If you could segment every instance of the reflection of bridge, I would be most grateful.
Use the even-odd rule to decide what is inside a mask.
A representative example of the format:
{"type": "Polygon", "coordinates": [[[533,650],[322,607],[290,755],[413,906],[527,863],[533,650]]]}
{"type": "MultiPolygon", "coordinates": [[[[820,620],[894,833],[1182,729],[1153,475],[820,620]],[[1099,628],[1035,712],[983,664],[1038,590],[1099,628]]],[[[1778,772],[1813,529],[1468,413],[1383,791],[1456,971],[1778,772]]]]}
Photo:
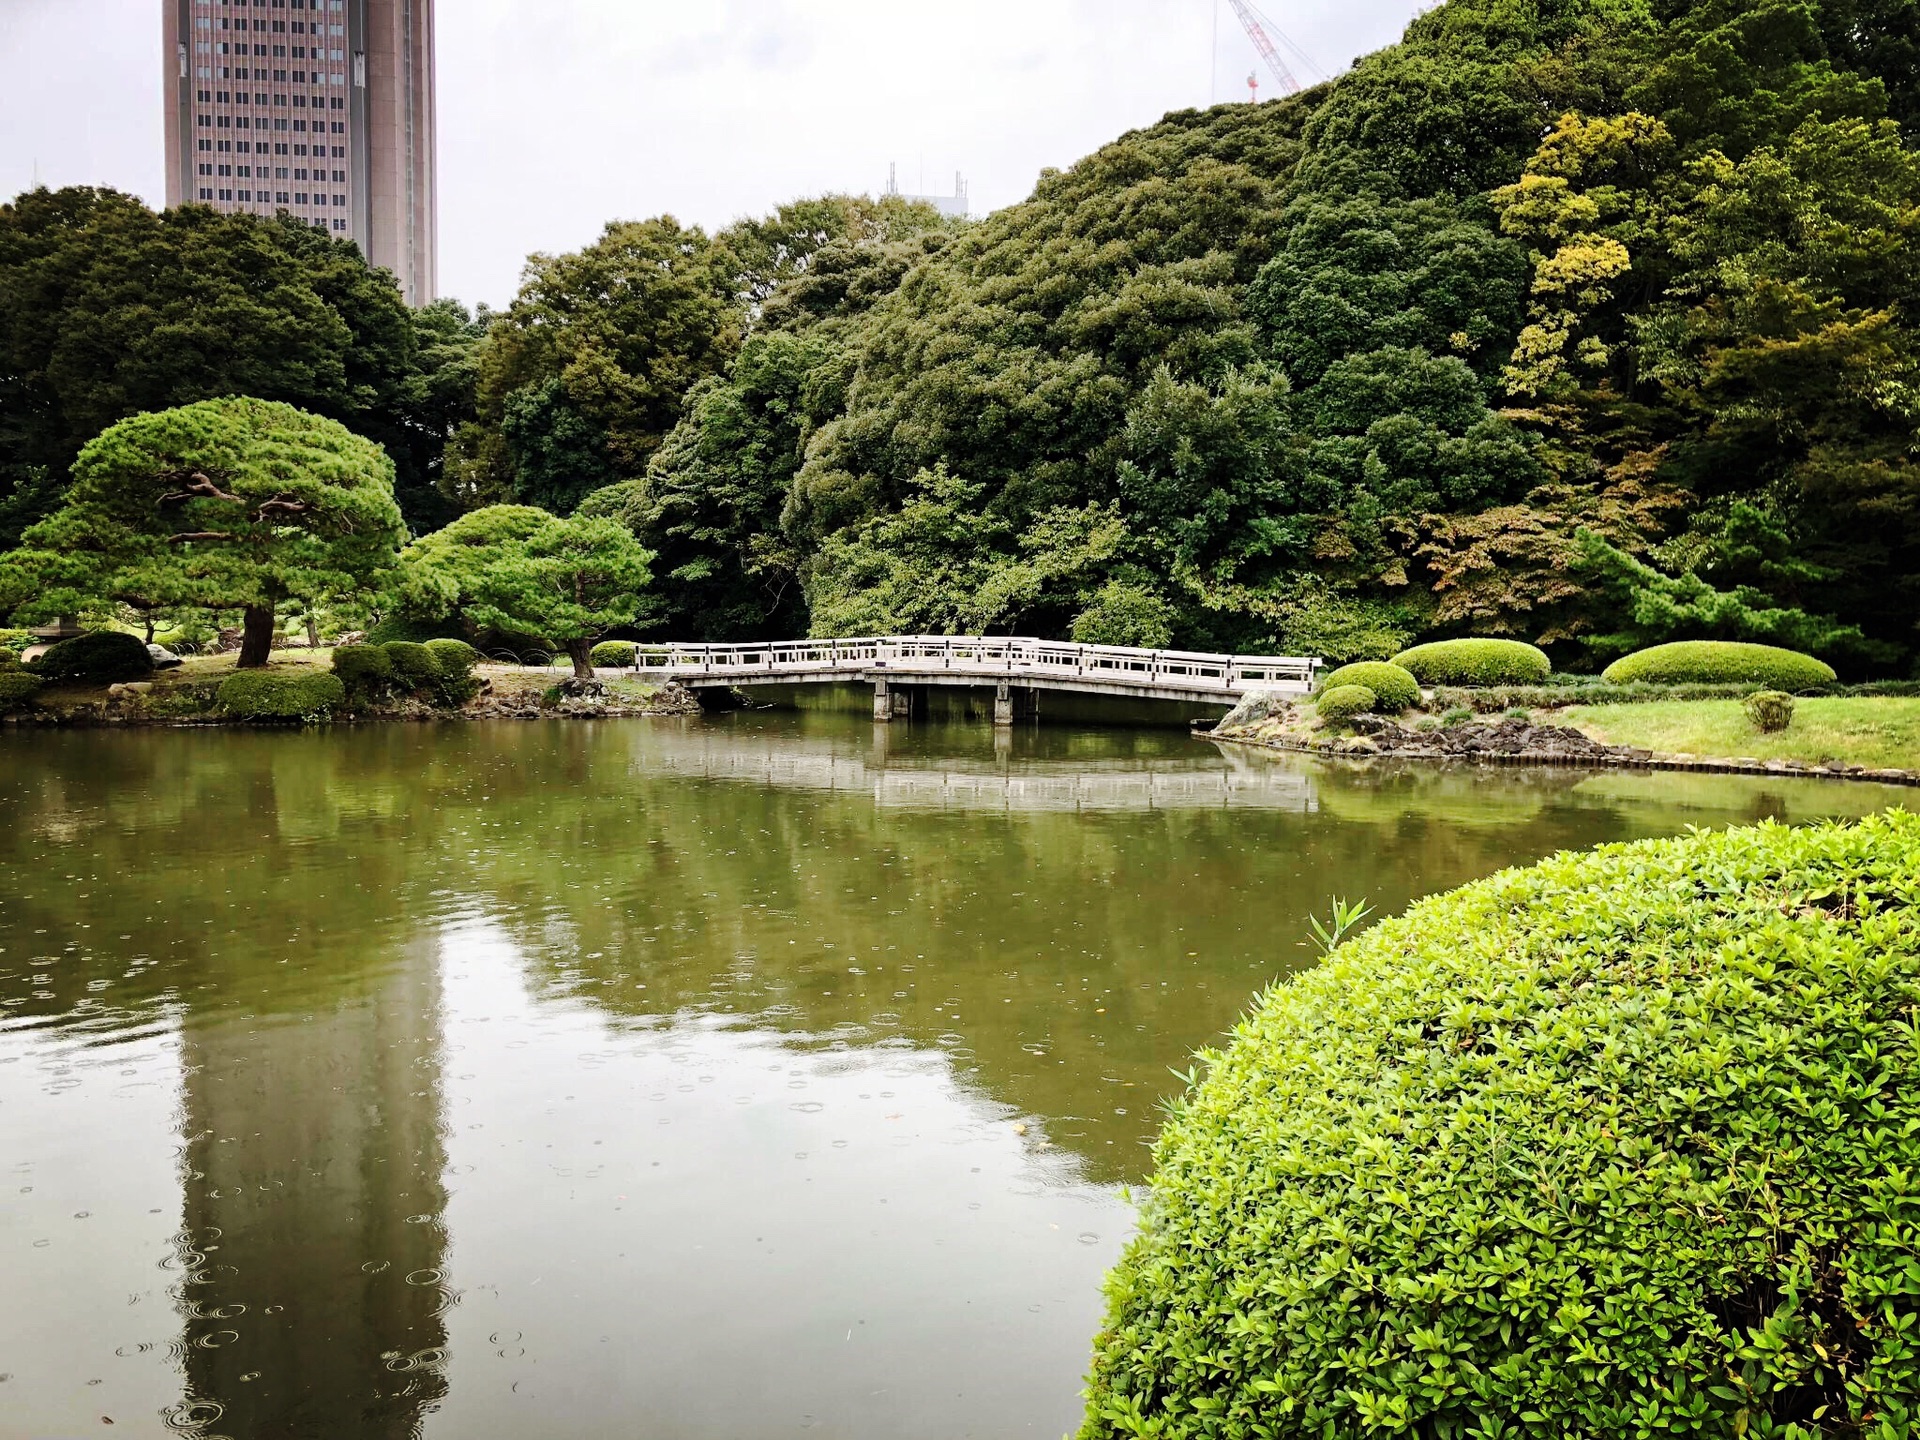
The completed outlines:
{"type": "Polygon", "coordinates": [[[1018,714],[1034,712],[1034,693],[1043,690],[1229,705],[1253,691],[1308,692],[1319,661],[1310,658],[1241,656],[1048,641],[1025,638],[962,636],[897,636],[739,644],[648,645],[641,649],[634,664],[641,673],[698,689],[773,684],[872,683],[876,721],[911,715],[915,690],[927,687],[993,687],[995,724],[1011,724],[1018,714]]]}
{"type": "MultiPolygon", "coordinates": [[[[1193,753],[1056,762],[890,753],[885,730],[876,731],[872,747],[849,745],[842,740],[785,733],[755,738],[735,731],[697,726],[684,728],[647,727],[629,733],[636,768],[645,772],[771,788],[869,795],[879,808],[968,811],[1063,812],[1220,809],[1225,808],[1312,812],[1319,807],[1314,777],[1282,756],[1221,755],[1210,747],[1193,747],[1193,753]]],[[[996,748],[1011,741],[1004,733],[996,748]]]]}

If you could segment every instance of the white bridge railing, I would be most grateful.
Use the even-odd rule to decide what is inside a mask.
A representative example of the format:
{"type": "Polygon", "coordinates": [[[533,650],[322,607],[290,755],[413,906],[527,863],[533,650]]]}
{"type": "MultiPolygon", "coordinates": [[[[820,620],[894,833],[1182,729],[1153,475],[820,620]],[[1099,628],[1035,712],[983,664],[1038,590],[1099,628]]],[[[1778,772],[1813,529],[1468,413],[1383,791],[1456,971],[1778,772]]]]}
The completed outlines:
{"type": "Polygon", "coordinates": [[[1246,656],[1082,644],[1010,637],[950,636],[896,636],[733,644],[641,645],[634,664],[638,672],[686,681],[725,679],[741,683],[828,673],[898,671],[904,679],[939,672],[987,678],[1085,680],[1092,689],[1103,684],[1209,690],[1235,694],[1266,688],[1310,689],[1320,660],[1314,658],[1246,656]]]}

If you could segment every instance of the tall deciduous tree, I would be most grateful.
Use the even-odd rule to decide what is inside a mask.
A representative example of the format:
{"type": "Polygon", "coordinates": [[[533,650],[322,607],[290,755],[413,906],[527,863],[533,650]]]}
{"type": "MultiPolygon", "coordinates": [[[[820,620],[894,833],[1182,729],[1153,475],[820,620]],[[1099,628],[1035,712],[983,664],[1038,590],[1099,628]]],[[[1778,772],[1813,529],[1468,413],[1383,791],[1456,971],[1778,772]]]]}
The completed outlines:
{"type": "Polygon", "coordinates": [[[72,612],[107,603],[244,610],[243,668],[266,664],[279,605],[293,599],[308,604],[365,592],[393,563],[406,533],[393,493],[393,466],[382,449],[334,422],[286,404],[243,397],[208,401],[129,419],[112,426],[82,449],[63,508],[31,528],[0,570],[0,598],[28,617],[72,612]]]}
{"type": "Polygon", "coordinates": [[[580,680],[592,680],[591,652],[594,642],[613,628],[634,625],[649,613],[652,556],[621,524],[606,518],[563,519],[531,506],[497,505],[474,511],[408,547],[402,559],[401,592],[408,610],[437,617],[457,613],[474,625],[543,636],[564,645],[580,680]]]}

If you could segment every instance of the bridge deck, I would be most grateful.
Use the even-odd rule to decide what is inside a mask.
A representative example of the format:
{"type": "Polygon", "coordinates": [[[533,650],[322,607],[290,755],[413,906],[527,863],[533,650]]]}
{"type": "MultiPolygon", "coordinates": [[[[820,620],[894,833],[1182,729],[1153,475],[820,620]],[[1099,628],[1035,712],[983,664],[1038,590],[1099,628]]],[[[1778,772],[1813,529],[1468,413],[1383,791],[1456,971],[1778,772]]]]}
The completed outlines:
{"type": "Polygon", "coordinates": [[[636,672],[693,688],[777,684],[868,683],[877,685],[1001,686],[1230,704],[1254,691],[1308,693],[1319,661],[1313,658],[1248,656],[1077,644],[1024,638],[963,636],[901,636],[740,644],[644,646],[636,657],[636,672]]]}

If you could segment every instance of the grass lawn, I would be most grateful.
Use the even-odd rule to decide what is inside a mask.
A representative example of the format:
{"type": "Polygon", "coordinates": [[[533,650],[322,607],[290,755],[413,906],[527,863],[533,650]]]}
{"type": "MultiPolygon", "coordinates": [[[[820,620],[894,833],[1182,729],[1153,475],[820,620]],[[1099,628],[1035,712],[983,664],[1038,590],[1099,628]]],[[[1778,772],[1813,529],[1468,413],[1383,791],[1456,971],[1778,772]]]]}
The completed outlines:
{"type": "Polygon", "coordinates": [[[1920,698],[1809,698],[1798,700],[1792,725],[1785,731],[1763,736],[1750,724],[1739,701],[1679,701],[1567,708],[1543,717],[1551,723],[1569,724],[1602,741],[1700,757],[1778,759],[1817,763],[1835,760],[1869,768],[1920,769],[1920,698]]]}

